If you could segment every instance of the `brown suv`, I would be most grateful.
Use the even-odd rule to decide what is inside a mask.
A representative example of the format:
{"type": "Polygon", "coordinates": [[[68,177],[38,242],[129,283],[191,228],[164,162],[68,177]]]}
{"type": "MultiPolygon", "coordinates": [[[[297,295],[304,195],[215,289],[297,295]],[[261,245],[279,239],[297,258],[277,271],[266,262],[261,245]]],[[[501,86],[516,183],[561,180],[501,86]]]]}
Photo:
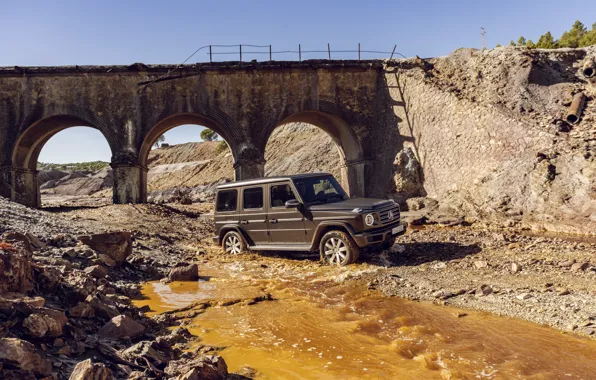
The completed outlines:
{"type": "Polygon", "coordinates": [[[333,176],[326,173],[318,173],[246,180],[220,185],[217,190],[214,216],[217,235],[212,239],[228,253],[237,254],[247,250],[320,251],[321,260],[331,264],[344,265],[356,262],[361,248],[381,249],[393,245],[395,238],[405,232],[405,224],[400,222],[400,207],[394,201],[365,198],[349,198],[333,176]]]}

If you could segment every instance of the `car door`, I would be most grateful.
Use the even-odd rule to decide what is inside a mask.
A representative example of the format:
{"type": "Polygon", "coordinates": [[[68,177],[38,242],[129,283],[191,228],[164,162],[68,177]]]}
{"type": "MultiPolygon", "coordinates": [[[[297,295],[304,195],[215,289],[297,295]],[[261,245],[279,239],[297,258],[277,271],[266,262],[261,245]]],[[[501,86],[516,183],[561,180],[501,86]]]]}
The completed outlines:
{"type": "Polygon", "coordinates": [[[267,211],[265,206],[264,185],[243,187],[241,193],[241,207],[239,215],[241,228],[246,232],[255,245],[269,244],[269,239],[267,223],[267,211]]]}
{"type": "Polygon", "coordinates": [[[225,189],[223,190],[219,190],[216,197],[214,219],[216,225],[216,229],[218,233],[223,226],[228,225],[237,225],[239,221],[238,216],[238,189],[225,189]]]}
{"type": "Polygon", "coordinates": [[[268,224],[270,239],[272,244],[302,244],[306,243],[304,217],[299,209],[293,208],[285,208],[285,202],[291,199],[297,199],[292,185],[288,182],[284,181],[279,183],[273,183],[269,185],[269,201],[268,224]]]}

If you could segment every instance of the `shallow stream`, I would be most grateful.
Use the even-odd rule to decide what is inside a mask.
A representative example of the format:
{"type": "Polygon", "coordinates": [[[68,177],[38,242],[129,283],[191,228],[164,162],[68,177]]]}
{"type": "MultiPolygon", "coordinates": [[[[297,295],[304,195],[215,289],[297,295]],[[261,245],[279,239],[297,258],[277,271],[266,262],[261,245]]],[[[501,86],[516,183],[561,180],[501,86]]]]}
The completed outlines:
{"type": "Polygon", "coordinates": [[[210,263],[201,268],[202,281],[197,282],[151,283],[143,287],[147,300],[137,301],[138,306],[148,305],[157,313],[186,306],[198,301],[210,299],[232,305],[211,307],[193,319],[187,327],[204,344],[227,347],[220,352],[232,373],[246,366],[256,369],[258,379],[348,379],[355,378],[444,379],[511,379],[592,379],[596,377],[596,341],[568,335],[546,327],[480,312],[469,311],[388,297],[368,288],[365,282],[352,278],[369,269],[331,268],[305,261],[292,264],[270,260],[249,260],[240,262],[210,263]],[[247,300],[270,293],[274,299],[249,305],[247,300]]]}

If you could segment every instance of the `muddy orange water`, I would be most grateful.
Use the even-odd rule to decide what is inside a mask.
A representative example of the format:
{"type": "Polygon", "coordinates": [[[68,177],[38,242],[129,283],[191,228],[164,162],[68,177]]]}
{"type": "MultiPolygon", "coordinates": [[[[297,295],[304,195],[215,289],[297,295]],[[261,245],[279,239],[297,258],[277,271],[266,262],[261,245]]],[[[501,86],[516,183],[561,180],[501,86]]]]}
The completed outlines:
{"type": "Polygon", "coordinates": [[[596,341],[563,334],[553,329],[479,312],[464,311],[469,315],[457,318],[462,310],[383,296],[375,291],[369,291],[363,282],[349,279],[363,272],[377,270],[364,265],[351,268],[330,268],[311,263],[270,260],[267,265],[254,261],[235,263],[215,263],[202,267],[203,281],[165,284],[151,283],[143,287],[147,300],[137,301],[138,306],[148,305],[156,312],[174,309],[205,299],[225,300],[246,299],[269,293],[276,299],[248,306],[245,302],[227,306],[212,307],[185,326],[205,344],[227,347],[221,351],[231,373],[247,365],[256,370],[258,379],[346,379],[369,378],[404,379],[560,379],[596,379],[596,341]]]}

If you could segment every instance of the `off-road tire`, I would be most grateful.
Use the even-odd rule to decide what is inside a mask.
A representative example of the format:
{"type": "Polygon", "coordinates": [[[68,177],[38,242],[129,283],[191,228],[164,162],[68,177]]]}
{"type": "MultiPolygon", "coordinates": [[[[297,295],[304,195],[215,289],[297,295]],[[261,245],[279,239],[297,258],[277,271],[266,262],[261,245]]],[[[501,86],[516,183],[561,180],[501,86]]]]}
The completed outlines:
{"type": "Polygon", "coordinates": [[[321,261],[331,265],[336,265],[343,266],[357,262],[359,255],[359,248],[350,236],[346,232],[335,230],[326,233],[321,239],[319,247],[321,261]]]}
{"type": "Polygon", "coordinates": [[[235,254],[233,255],[241,254],[247,252],[247,245],[244,239],[241,234],[236,231],[228,231],[224,236],[222,243],[222,248],[226,254],[235,254]]]}

